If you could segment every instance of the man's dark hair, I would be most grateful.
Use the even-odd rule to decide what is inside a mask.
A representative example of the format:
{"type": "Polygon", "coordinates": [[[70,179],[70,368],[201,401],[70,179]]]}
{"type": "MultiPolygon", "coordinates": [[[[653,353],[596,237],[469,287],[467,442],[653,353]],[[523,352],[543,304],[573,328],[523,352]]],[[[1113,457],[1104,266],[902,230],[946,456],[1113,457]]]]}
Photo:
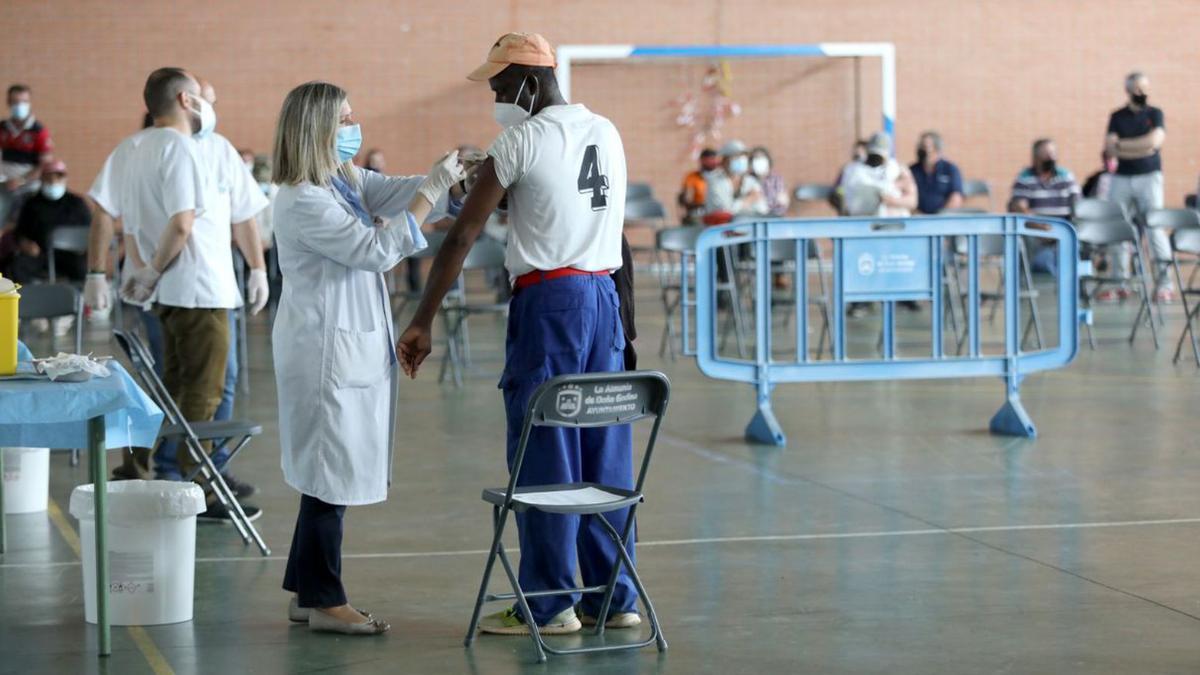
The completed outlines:
{"type": "Polygon", "coordinates": [[[32,93],[31,89],[28,85],[17,83],[10,86],[7,91],[7,97],[10,98],[15,94],[24,93],[32,93]]]}
{"type": "Polygon", "coordinates": [[[1031,150],[1031,154],[1034,156],[1045,146],[1053,142],[1051,138],[1040,138],[1035,141],[1032,146],[1031,150]]]}
{"type": "Polygon", "coordinates": [[[150,115],[155,118],[169,115],[174,109],[174,103],[179,93],[187,90],[191,77],[184,69],[175,67],[165,67],[156,70],[150,74],[146,82],[143,95],[145,104],[150,115]]]}
{"type": "Polygon", "coordinates": [[[715,157],[718,155],[717,151],[711,148],[705,148],[700,152],[700,157],[703,158],[715,157]]]}

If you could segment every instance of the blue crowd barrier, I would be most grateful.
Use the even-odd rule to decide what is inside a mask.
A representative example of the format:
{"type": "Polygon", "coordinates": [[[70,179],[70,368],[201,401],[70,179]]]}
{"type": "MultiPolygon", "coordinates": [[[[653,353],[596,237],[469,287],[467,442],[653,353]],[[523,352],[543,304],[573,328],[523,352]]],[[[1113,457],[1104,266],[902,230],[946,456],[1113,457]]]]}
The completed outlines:
{"type": "MultiPolygon", "coordinates": [[[[745,430],[748,440],[784,446],[787,439],[771,407],[771,389],[782,383],[994,376],[1004,378],[1007,398],[988,426],[996,434],[1035,437],[1036,428],[1018,396],[1020,383],[1027,374],[1065,366],[1076,356],[1078,344],[1078,244],[1074,228],[1065,220],[1011,215],[963,215],[950,216],[776,220],[741,223],[708,229],[699,236],[696,247],[696,356],[699,369],[709,377],[752,384],[757,392],[757,411],[745,430]],[[1058,342],[1052,349],[1022,350],[1021,289],[1023,236],[1056,241],[1058,342]],[[752,358],[729,357],[719,354],[717,284],[737,272],[716,262],[727,246],[749,253],[746,276],[752,277],[754,304],[752,358]],[[813,239],[832,241],[832,291],[828,299],[832,348],[830,359],[814,359],[808,348],[808,276],[805,256],[813,239]],[[1004,312],[1004,353],[983,354],[980,336],[980,238],[1001,238],[1004,312]],[[793,294],[796,347],[794,360],[776,360],[772,350],[772,311],[775,268],[781,246],[799,266],[793,294]],[[947,353],[943,346],[944,268],[951,240],[962,242],[967,278],[963,302],[965,309],[965,353],[947,353]],[[845,309],[849,302],[880,302],[883,308],[879,358],[846,358],[845,309]],[[926,358],[899,358],[896,353],[895,302],[922,301],[931,303],[931,351],[926,358]]],[[[998,247],[997,239],[984,239],[990,249],[998,247]]]]}

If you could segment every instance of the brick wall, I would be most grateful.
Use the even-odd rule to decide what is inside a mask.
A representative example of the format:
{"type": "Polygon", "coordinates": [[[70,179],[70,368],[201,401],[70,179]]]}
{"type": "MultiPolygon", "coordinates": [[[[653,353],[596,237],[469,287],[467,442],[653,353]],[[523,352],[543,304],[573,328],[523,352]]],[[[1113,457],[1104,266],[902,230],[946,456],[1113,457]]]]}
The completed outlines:
{"type": "MultiPolygon", "coordinates": [[[[1168,204],[1177,204],[1196,187],[1200,146],[1196,77],[1200,43],[1195,37],[1200,5],[1196,0],[853,0],[670,0],[591,2],[568,0],[358,0],[339,3],[291,0],[185,3],[7,1],[0,53],[0,79],[32,84],[36,114],[50,127],[77,189],[85,189],[106,153],[141,121],[141,88],[149,71],[160,65],[182,65],[213,80],[218,90],[219,130],[236,145],[267,150],[280,101],[291,86],[310,79],[328,79],[347,88],[368,145],[384,148],[393,172],[422,172],[437,154],[464,140],[484,145],[496,134],[488,89],[463,80],[499,33],[513,29],[538,30],[556,43],[766,43],[840,41],[894,41],[898,56],[898,139],[900,157],[909,161],[917,133],[937,127],[966,176],[986,178],[1005,196],[1014,173],[1027,162],[1029,144],[1038,135],[1057,138],[1062,162],[1082,179],[1096,167],[1107,114],[1123,102],[1122,77],[1131,69],[1142,69],[1152,77],[1152,101],[1165,110],[1169,135],[1164,153],[1168,204]]],[[[863,114],[854,119],[852,64],[816,59],[783,62],[743,61],[732,65],[734,96],[745,112],[726,127],[726,134],[771,147],[788,182],[831,180],[859,126],[867,134],[878,124],[878,62],[862,60],[863,114]]],[[[647,179],[668,202],[687,162],[687,133],[674,124],[677,97],[696,88],[702,65],[677,64],[664,66],[587,66],[576,71],[574,99],[612,117],[625,136],[631,180],[647,179]]]]}

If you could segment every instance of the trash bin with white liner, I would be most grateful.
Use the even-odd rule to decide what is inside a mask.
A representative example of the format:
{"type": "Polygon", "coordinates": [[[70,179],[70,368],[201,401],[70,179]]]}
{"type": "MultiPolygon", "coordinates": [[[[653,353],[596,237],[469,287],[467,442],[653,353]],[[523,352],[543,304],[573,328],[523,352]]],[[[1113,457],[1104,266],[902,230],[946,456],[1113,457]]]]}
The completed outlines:
{"type": "MultiPolygon", "coordinates": [[[[183,622],[193,619],[193,606],[196,514],[205,511],[205,497],[200,487],[191,482],[129,480],[107,484],[109,573],[109,616],[113,625],[151,625],[183,622]]],[[[80,523],[86,622],[96,623],[94,485],[87,484],[76,487],[71,494],[69,511],[80,523]]]]}
{"type": "Polygon", "coordinates": [[[48,508],[49,448],[40,448],[11,447],[3,449],[3,514],[17,514],[43,512],[48,508]]]}

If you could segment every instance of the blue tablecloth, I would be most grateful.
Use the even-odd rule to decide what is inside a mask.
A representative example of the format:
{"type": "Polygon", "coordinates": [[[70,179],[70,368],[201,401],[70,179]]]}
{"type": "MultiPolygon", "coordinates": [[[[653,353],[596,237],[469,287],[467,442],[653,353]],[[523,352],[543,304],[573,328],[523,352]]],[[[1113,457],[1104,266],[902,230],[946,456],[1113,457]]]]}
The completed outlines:
{"type": "MultiPolygon", "coordinates": [[[[0,447],[42,447],[70,449],[87,447],[87,420],[103,414],[105,420],[107,448],[153,447],[163,421],[163,414],[157,406],[138,386],[119,362],[108,361],[110,376],[81,383],[18,380],[0,381],[0,447]]],[[[18,344],[18,361],[29,361],[33,356],[23,344],[18,344]]]]}

